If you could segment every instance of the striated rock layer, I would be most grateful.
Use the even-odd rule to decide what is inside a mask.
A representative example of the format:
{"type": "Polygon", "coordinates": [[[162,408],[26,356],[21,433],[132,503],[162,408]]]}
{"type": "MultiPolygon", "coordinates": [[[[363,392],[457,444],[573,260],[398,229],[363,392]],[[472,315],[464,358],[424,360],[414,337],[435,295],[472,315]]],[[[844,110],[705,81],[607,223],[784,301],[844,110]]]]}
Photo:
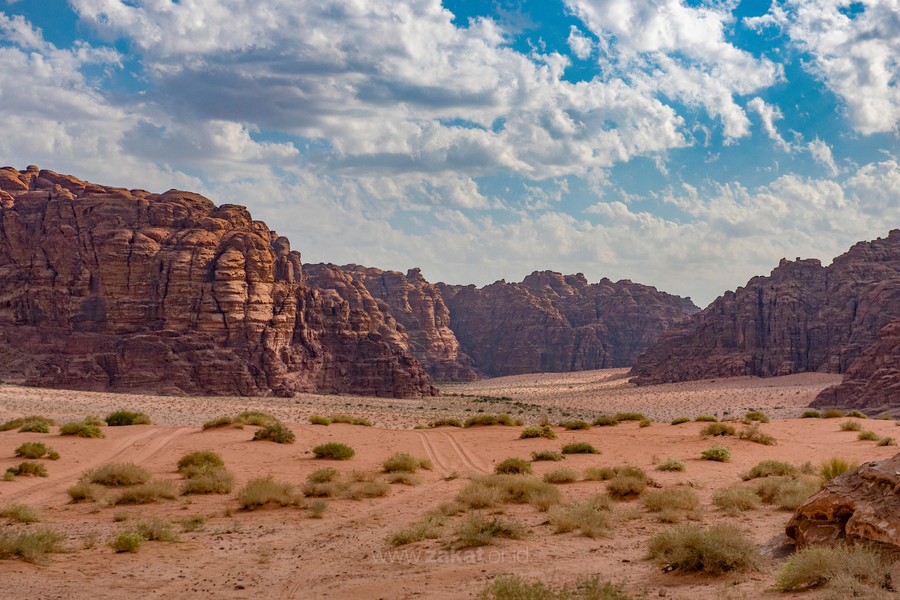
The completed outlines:
{"type": "Polygon", "coordinates": [[[288,395],[298,391],[328,391],[403,397],[438,394],[416,359],[385,341],[365,311],[328,293],[324,294],[304,284],[300,254],[239,205],[216,205],[200,195],[172,190],[162,194],[100,186],[30,166],[26,171],[0,168],[0,377],[46,387],[177,394],[288,395]]]}
{"type": "Polygon", "coordinates": [[[781,262],[768,277],[754,277],[746,286],[717,298],[711,305],[685,322],[662,335],[656,345],[638,359],[631,372],[638,384],[666,383],[716,377],[753,375],[765,377],[804,372],[845,373],[864,350],[875,342],[879,331],[894,319],[900,318],[900,231],[894,230],[884,239],[858,243],[826,268],[814,259],[781,262]]]}
{"type": "Polygon", "coordinates": [[[630,366],[639,354],[651,346],[663,332],[697,310],[689,298],[684,299],[626,280],[613,282],[605,278],[595,284],[589,284],[582,274],[565,276],[551,271],[533,272],[521,283],[497,282],[479,289],[474,286],[452,286],[441,283],[436,284],[450,312],[450,326],[464,354],[473,359],[476,368],[492,377],[538,372],[564,372],[630,366]]]}

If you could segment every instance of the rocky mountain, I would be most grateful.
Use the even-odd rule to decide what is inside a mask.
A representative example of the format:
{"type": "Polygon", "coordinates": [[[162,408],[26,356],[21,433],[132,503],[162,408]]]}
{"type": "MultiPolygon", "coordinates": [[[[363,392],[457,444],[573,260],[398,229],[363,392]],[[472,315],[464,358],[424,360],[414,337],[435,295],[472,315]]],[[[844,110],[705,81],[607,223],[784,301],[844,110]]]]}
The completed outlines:
{"type": "Polygon", "coordinates": [[[754,277],[746,286],[727,292],[689,320],[662,335],[656,345],[639,358],[631,372],[639,385],[741,375],[772,376],[804,372],[846,373],[857,358],[877,340],[878,332],[894,319],[900,318],[900,231],[894,229],[887,238],[858,243],[825,268],[815,259],[788,261],[783,259],[768,277],[754,277]]]}
{"type": "Polygon", "coordinates": [[[181,394],[288,395],[298,391],[329,391],[404,397],[439,394],[415,358],[386,341],[366,311],[328,292],[323,293],[304,284],[300,253],[291,251],[289,242],[237,205],[216,206],[201,195],[173,190],[160,194],[97,185],[30,166],[24,171],[0,168],[0,377],[33,385],[77,389],[181,394]]]}

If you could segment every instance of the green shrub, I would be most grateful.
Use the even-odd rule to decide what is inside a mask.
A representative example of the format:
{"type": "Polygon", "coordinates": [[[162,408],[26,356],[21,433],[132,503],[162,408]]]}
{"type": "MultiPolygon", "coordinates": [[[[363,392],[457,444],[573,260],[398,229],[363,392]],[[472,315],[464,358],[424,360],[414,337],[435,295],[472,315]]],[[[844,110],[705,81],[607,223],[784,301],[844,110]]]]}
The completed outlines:
{"type": "Polygon", "coordinates": [[[571,585],[567,584],[555,589],[547,586],[541,582],[527,583],[516,575],[499,575],[482,590],[478,600],[631,600],[620,585],[615,585],[609,581],[602,582],[599,575],[580,577],[571,585]]]}
{"type": "Polygon", "coordinates": [[[585,421],[578,420],[574,421],[570,421],[559,424],[567,430],[589,430],[592,426],[585,421]]]}
{"type": "Polygon", "coordinates": [[[667,569],[671,569],[680,574],[699,573],[718,575],[734,571],[758,570],[762,565],[762,561],[754,543],[750,540],[738,529],[730,525],[717,525],[706,530],[692,525],[670,527],[661,531],[651,538],[649,546],[649,557],[667,569]]]}
{"type": "Polygon", "coordinates": [[[884,437],[879,439],[876,446],[895,446],[898,444],[893,437],[884,437]]]}
{"type": "Polygon", "coordinates": [[[125,426],[147,424],[151,424],[151,421],[149,417],[143,413],[138,412],[120,411],[116,411],[107,416],[105,420],[109,426],[125,426]]]}
{"type": "Polygon", "coordinates": [[[639,422],[639,427],[641,428],[648,427],[653,423],[648,419],[644,419],[639,422]]]}
{"type": "Polygon", "coordinates": [[[567,468],[558,468],[544,474],[543,481],[553,484],[571,483],[578,481],[578,473],[574,470],[567,468]]]}
{"type": "Polygon", "coordinates": [[[441,537],[446,520],[445,516],[441,514],[428,513],[424,516],[416,523],[408,528],[396,531],[389,535],[387,540],[391,545],[396,546],[404,545],[428,539],[436,539],[441,537]]]}
{"type": "Polygon", "coordinates": [[[227,494],[231,492],[234,486],[235,480],[235,475],[223,467],[201,466],[203,467],[188,467],[185,474],[186,478],[180,490],[181,495],[198,494],[227,494]]]}
{"type": "Polygon", "coordinates": [[[106,421],[97,416],[93,415],[87,415],[81,422],[88,426],[103,427],[107,426],[106,421]]]}
{"type": "Polygon", "coordinates": [[[881,439],[879,435],[873,431],[864,431],[858,434],[857,439],[861,441],[877,441],[881,439]]]}
{"type": "Polygon", "coordinates": [[[411,473],[405,472],[396,472],[394,473],[390,473],[387,478],[389,484],[403,484],[413,486],[420,485],[422,481],[421,477],[411,473]]]}
{"type": "Polygon", "coordinates": [[[723,462],[729,462],[731,459],[731,453],[729,449],[722,446],[713,446],[701,452],[702,459],[723,462]]]}
{"type": "Polygon", "coordinates": [[[733,426],[721,423],[712,423],[700,431],[700,435],[704,437],[713,436],[718,436],[735,435],[735,430],[733,426]]]}
{"type": "Polygon", "coordinates": [[[84,438],[104,438],[105,436],[99,426],[93,425],[89,425],[83,422],[73,422],[65,424],[60,427],[60,435],[71,435],[84,438]]]}
{"type": "Polygon", "coordinates": [[[668,457],[667,459],[656,467],[657,470],[664,471],[686,471],[686,463],[673,457],[668,457]]]}
{"type": "Polygon", "coordinates": [[[8,530],[0,530],[0,559],[17,559],[36,564],[44,564],[48,562],[47,554],[65,552],[62,543],[66,537],[47,528],[32,532],[19,532],[8,530]]]}
{"type": "Polygon", "coordinates": [[[217,428],[226,427],[234,424],[234,418],[227,416],[222,416],[205,422],[202,427],[202,430],[205,430],[213,428],[217,428]]]}
{"type": "Polygon", "coordinates": [[[777,440],[772,436],[759,431],[759,423],[754,423],[739,433],[739,439],[744,439],[753,442],[765,445],[777,445],[777,440]]]}
{"type": "Polygon", "coordinates": [[[19,466],[7,468],[6,472],[10,473],[14,476],[18,476],[22,475],[44,477],[49,477],[45,467],[39,463],[23,462],[18,465],[19,466]]]}
{"type": "Polygon", "coordinates": [[[450,418],[445,418],[429,423],[428,427],[433,428],[444,426],[462,427],[463,425],[458,420],[450,418]]]}
{"type": "Polygon", "coordinates": [[[844,416],[844,411],[837,409],[831,409],[824,412],[822,416],[824,418],[839,418],[844,416]]]}
{"type": "Polygon", "coordinates": [[[31,432],[36,433],[50,433],[49,427],[47,423],[42,421],[32,421],[24,424],[18,431],[21,433],[31,432]]]}
{"type": "Polygon", "coordinates": [[[531,465],[529,461],[517,458],[508,458],[497,464],[494,470],[496,474],[511,474],[515,475],[520,474],[531,474],[531,465]]]}
{"type": "Polygon", "coordinates": [[[59,460],[60,458],[60,454],[52,448],[48,448],[47,457],[50,460],[59,460]]]}
{"type": "Polygon", "coordinates": [[[414,473],[417,469],[422,468],[429,470],[433,467],[430,459],[418,459],[406,453],[398,453],[393,455],[382,464],[384,471],[389,473],[398,472],[403,472],[414,473]]]}
{"type": "Polygon", "coordinates": [[[337,480],[341,474],[336,469],[328,467],[329,468],[321,468],[308,475],[306,481],[310,483],[328,483],[337,480]]]}
{"type": "Polygon", "coordinates": [[[368,419],[359,417],[354,417],[351,422],[352,425],[364,426],[368,427],[372,427],[372,423],[368,419]]]}
{"type": "Polygon", "coordinates": [[[788,463],[771,460],[765,460],[756,465],[747,473],[741,476],[744,481],[751,479],[772,476],[794,476],[799,473],[799,469],[788,463]]]}
{"type": "Polygon", "coordinates": [[[47,453],[47,448],[43,443],[35,442],[25,442],[14,450],[16,457],[22,457],[30,459],[36,459],[40,458],[47,453]]]}
{"type": "Polygon", "coordinates": [[[512,518],[506,519],[496,517],[488,521],[481,513],[472,513],[456,530],[457,539],[453,545],[459,548],[476,547],[494,544],[498,538],[520,540],[527,538],[527,529],[517,520],[512,518]]]}
{"type": "Polygon", "coordinates": [[[525,475],[486,475],[484,476],[473,476],[472,481],[458,493],[456,500],[472,508],[486,508],[501,503],[531,504],[541,511],[547,510],[550,506],[559,502],[561,495],[559,490],[556,486],[544,482],[538,478],[525,475]]]}
{"type": "Polygon", "coordinates": [[[741,486],[733,486],[719,490],[712,497],[712,503],[733,516],[739,514],[740,512],[754,509],[758,507],[760,502],[759,496],[750,488],[741,486]]]}
{"type": "Polygon", "coordinates": [[[578,530],[583,536],[592,538],[607,537],[612,524],[610,512],[612,505],[611,499],[605,495],[597,495],[579,503],[573,503],[552,509],[548,515],[548,520],[558,534],[578,530]]]}
{"type": "Polygon", "coordinates": [[[619,423],[619,421],[613,417],[606,416],[602,416],[597,418],[592,422],[592,426],[617,426],[619,423]]]}
{"type": "Polygon", "coordinates": [[[310,518],[318,519],[322,519],[325,512],[328,506],[326,502],[322,500],[314,500],[309,506],[310,518]]]}
{"type": "Polygon", "coordinates": [[[199,450],[190,453],[182,457],[177,464],[177,471],[183,474],[187,469],[204,468],[211,468],[224,467],[225,463],[219,454],[208,450],[199,450]]]}
{"type": "Polygon", "coordinates": [[[269,440],[281,444],[293,444],[296,438],[295,434],[286,426],[279,422],[275,422],[264,426],[257,430],[253,438],[254,441],[261,440],[269,440]]]}
{"type": "Polygon", "coordinates": [[[840,431],[861,431],[861,424],[857,421],[845,421],[840,424],[840,431]]]}
{"type": "Polygon", "coordinates": [[[353,420],[352,416],[341,414],[333,414],[330,418],[332,423],[337,423],[352,424],[353,420]]]}
{"type": "Polygon", "coordinates": [[[320,459],[347,460],[351,459],[355,454],[354,450],[348,446],[340,443],[331,442],[314,447],[313,451],[315,457],[320,459]]]}
{"type": "Polygon", "coordinates": [[[876,592],[880,589],[893,590],[891,573],[893,565],[885,556],[873,549],[862,546],[849,547],[842,545],[832,547],[821,545],[810,545],[798,551],[786,560],[775,577],[775,589],[782,592],[798,592],[818,587],[835,588],[840,579],[850,579],[859,584],[863,584],[864,588],[849,594],[840,594],[844,597],[858,597],[877,598],[876,592]]]}
{"type": "Polygon", "coordinates": [[[124,486],[130,486],[148,483],[152,478],[151,472],[133,463],[108,463],[84,473],[81,478],[82,482],[98,484],[111,487],[124,486]]]}
{"type": "Polygon", "coordinates": [[[745,419],[749,421],[758,421],[764,423],[768,423],[769,419],[763,412],[759,411],[750,411],[745,414],[745,419]]]}
{"type": "Polygon", "coordinates": [[[175,500],[178,496],[178,489],[172,481],[164,480],[160,480],[123,488],[119,493],[114,502],[116,504],[146,504],[158,502],[162,499],[175,500]]]}
{"type": "Polygon", "coordinates": [[[7,518],[20,523],[29,523],[40,522],[42,519],[38,512],[30,506],[22,503],[8,504],[0,509],[0,517],[7,518]]]}
{"type": "Polygon", "coordinates": [[[856,463],[851,463],[839,458],[833,458],[819,466],[820,468],[819,473],[822,483],[826,483],[832,479],[858,466],[856,463]]]}
{"type": "Polygon", "coordinates": [[[247,425],[263,427],[280,421],[272,414],[259,411],[244,411],[234,418],[235,423],[243,425],[247,425]]]}
{"type": "Polygon", "coordinates": [[[285,507],[297,503],[293,487],[290,483],[274,481],[272,475],[250,480],[245,485],[238,493],[236,499],[242,508],[251,510],[269,503],[275,503],[285,507]]]}
{"type": "Polygon", "coordinates": [[[774,476],[760,479],[755,482],[755,491],[764,502],[775,505],[785,510],[796,510],[814,493],[819,490],[820,486],[818,481],[811,477],[799,477],[795,478],[774,476]]]}
{"type": "Polygon", "coordinates": [[[316,415],[314,415],[309,418],[309,421],[311,424],[328,426],[333,422],[330,419],[316,415]]]}
{"type": "Polygon", "coordinates": [[[848,412],[847,412],[845,416],[848,417],[854,417],[863,419],[867,419],[869,417],[863,413],[857,410],[852,410],[848,412]]]}
{"type": "Polygon", "coordinates": [[[532,427],[528,427],[523,430],[520,435],[520,439],[539,438],[556,439],[559,437],[550,425],[544,425],[546,426],[532,427]]]}
{"type": "Polygon", "coordinates": [[[646,417],[639,413],[617,413],[613,418],[618,421],[641,421],[646,419],[646,417]]]}
{"type": "Polygon", "coordinates": [[[718,422],[718,418],[714,416],[708,415],[700,415],[696,417],[695,416],[694,421],[697,422],[718,422]]]}
{"type": "Polygon", "coordinates": [[[485,414],[471,417],[466,420],[464,426],[466,428],[477,425],[483,425],[487,426],[494,425],[498,425],[513,426],[513,420],[508,414],[492,415],[485,414]]]}
{"type": "Polygon", "coordinates": [[[147,521],[140,521],[136,527],[136,531],[148,541],[178,542],[180,540],[173,528],[172,524],[167,520],[157,518],[153,518],[147,521]]]}
{"type": "Polygon", "coordinates": [[[119,533],[107,542],[107,545],[118,553],[127,552],[136,553],[143,543],[147,541],[140,533],[133,531],[127,531],[119,533]]]}
{"type": "Polygon", "coordinates": [[[671,421],[671,425],[678,425],[684,423],[689,422],[692,420],[688,417],[682,416],[683,417],[678,417],[674,419],[671,421]]]}
{"type": "Polygon", "coordinates": [[[565,456],[561,452],[549,450],[540,451],[532,452],[531,456],[533,462],[538,461],[555,461],[557,462],[565,459],[565,456]]]}
{"type": "Polygon", "coordinates": [[[821,418],[821,414],[818,411],[814,410],[809,410],[807,411],[806,411],[802,414],[801,418],[821,418]]]}
{"type": "MultiPolygon", "coordinates": [[[[53,419],[37,415],[32,415],[14,419],[6,422],[0,425],[0,432],[7,431],[14,429],[19,429],[30,423],[39,422],[48,425],[56,425],[56,423],[53,419]]],[[[49,428],[47,431],[42,431],[45,433],[49,433],[49,428]]]]}
{"type": "Polygon", "coordinates": [[[578,442],[574,443],[570,443],[563,446],[562,451],[563,454],[601,454],[592,445],[586,442],[578,442]]]}

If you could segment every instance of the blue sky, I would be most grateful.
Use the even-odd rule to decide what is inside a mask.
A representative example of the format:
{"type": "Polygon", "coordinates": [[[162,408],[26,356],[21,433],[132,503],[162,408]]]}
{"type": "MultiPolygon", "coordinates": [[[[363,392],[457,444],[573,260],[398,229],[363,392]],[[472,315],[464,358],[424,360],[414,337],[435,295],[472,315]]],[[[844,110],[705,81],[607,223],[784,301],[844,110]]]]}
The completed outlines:
{"type": "Polygon", "coordinates": [[[900,168],[898,161],[900,15],[890,1],[792,0],[781,2],[646,0],[368,0],[323,1],[291,0],[128,0],[0,0],[0,117],[5,123],[0,162],[19,168],[32,164],[102,183],[162,191],[173,187],[203,192],[215,201],[244,204],[313,262],[357,263],[400,271],[419,266],[430,281],[485,284],[499,279],[518,280],[538,268],[637,281],[705,303],[759,274],[767,274],[782,257],[818,257],[826,264],[856,241],[883,236],[900,222],[900,168]]]}

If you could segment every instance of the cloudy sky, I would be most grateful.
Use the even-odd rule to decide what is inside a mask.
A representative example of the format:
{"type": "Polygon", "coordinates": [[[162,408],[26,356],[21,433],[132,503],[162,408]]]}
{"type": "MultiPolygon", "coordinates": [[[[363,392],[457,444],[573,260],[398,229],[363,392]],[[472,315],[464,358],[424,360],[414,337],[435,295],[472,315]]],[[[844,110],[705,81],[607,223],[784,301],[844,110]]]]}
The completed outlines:
{"type": "Polygon", "coordinates": [[[429,281],[485,284],[499,279],[518,280],[537,268],[584,273],[589,280],[626,278],[693,298],[700,306],[757,274],[768,274],[781,257],[818,257],[826,264],[858,240],[882,237],[900,224],[900,85],[900,8],[896,0],[681,1],[665,0],[0,0],[0,163],[22,169],[30,163],[100,183],[159,191],[175,188],[199,191],[219,203],[239,203],[287,237],[308,262],[356,263],[399,271],[418,266],[429,281]]]}

